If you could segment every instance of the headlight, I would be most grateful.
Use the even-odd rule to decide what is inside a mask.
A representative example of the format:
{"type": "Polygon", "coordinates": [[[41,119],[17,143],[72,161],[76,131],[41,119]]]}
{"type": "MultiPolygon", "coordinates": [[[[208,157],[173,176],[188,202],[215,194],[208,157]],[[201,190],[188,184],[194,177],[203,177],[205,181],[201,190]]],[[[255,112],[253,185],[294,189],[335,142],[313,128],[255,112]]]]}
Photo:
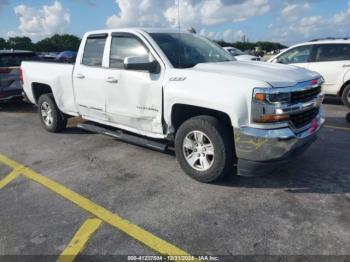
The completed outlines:
{"type": "Polygon", "coordinates": [[[285,103],[290,103],[290,97],[291,97],[290,93],[264,93],[257,91],[258,92],[254,92],[254,100],[257,101],[269,103],[273,104],[278,103],[280,104],[285,103]]]}
{"type": "Polygon", "coordinates": [[[277,109],[277,106],[290,103],[291,96],[289,92],[274,92],[273,90],[269,89],[256,88],[253,93],[252,110],[252,121],[256,123],[269,123],[284,122],[289,120],[289,114],[280,114],[277,109]]]}

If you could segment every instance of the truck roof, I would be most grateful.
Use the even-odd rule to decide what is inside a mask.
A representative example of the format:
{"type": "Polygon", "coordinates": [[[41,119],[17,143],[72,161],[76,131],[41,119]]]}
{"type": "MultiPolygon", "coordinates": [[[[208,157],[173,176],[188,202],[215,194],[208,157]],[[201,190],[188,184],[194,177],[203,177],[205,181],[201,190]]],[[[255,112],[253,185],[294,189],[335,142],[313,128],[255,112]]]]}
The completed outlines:
{"type": "Polygon", "coordinates": [[[100,30],[90,31],[86,33],[87,35],[92,34],[110,33],[117,32],[133,32],[131,31],[137,32],[156,33],[186,33],[190,34],[190,32],[186,30],[181,30],[173,28],[157,28],[137,27],[133,27],[131,28],[119,28],[100,30]]]}

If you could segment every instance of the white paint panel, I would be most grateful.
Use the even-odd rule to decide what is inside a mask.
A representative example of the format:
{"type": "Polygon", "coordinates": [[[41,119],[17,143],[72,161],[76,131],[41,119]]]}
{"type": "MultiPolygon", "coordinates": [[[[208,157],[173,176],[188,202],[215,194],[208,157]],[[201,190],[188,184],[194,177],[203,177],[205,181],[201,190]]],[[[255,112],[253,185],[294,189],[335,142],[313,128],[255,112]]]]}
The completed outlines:
{"type": "Polygon", "coordinates": [[[348,69],[342,66],[350,63],[349,61],[330,61],[328,62],[316,62],[310,63],[309,69],[313,71],[315,71],[322,75],[325,81],[323,88],[325,93],[325,94],[336,95],[337,95],[340,90],[341,86],[343,85],[343,81],[344,75],[348,69]]]}

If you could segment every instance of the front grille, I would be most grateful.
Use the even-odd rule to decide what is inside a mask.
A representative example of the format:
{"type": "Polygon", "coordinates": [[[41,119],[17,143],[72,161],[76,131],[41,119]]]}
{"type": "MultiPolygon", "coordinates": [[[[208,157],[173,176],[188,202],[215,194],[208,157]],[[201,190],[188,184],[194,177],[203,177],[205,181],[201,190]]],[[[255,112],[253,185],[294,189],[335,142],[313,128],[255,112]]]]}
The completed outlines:
{"type": "Polygon", "coordinates": [[[315,98],[321,91],[321,86],[319,86],[311,89],[300,91],[296,91],[291,93],[291,100],[292,104],[299,103],[301,103],[309,101],[315,98]]]}
{"type": "Polygon", "coordinates": [[[310,124],[313,119],[317,116],[319,112],[319,108],[314,108],[307,110],[300,113],[290,115],[290,120],[294,128],[298,130],[310,124]]]}

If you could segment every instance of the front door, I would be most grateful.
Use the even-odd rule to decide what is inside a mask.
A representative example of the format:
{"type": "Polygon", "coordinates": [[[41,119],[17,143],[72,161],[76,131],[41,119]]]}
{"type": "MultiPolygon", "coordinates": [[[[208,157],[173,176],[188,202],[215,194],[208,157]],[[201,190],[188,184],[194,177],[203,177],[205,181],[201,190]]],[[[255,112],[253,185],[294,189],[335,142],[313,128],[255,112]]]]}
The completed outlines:
{"type": "Polygon", "coordinates": [[[124,70],[124,59],[127,57],[133,57],[147,54],[151,55],[150,51],[140,38],[131,34],[113,34],[111,39],[109,69],[107,69],[106,77],[107,81],[105,86],[106,98],[106,110],[109,121],[132,129],[136,129],[142,132],[159,134],[163,134],[162,121],[162,72],[155,74],[145,71],[124,70]]]}

